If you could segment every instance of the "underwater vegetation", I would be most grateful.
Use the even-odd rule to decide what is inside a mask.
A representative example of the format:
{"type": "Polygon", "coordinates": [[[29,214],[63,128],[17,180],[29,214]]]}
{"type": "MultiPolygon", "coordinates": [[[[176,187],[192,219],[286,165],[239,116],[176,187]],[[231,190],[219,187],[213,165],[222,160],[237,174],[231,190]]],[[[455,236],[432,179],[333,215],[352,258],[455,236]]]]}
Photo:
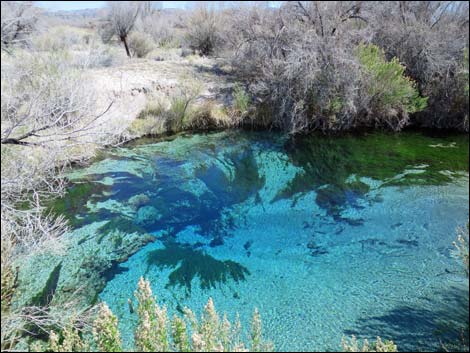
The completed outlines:
{"type": "Polygon", "coordinates": [[[175,286],[177,285],[185,287],[188,293],[191,292],[191,283],[195,277],[199,277],[201,288],[204,289],[214,288],[221,283],[226,283],[230,278],[236,282],[243,281],[250,273],[247,268],[231,260],[221,261],[216,259],[200,250],[194,250],[190,245],[180,244],[174,242],[166,243],[165,249],[158,249],[153,251],[148,254],[147,261],[148,266],[156,266],[161,268],[168,267],[174,268],[169,277],[169,281],[167,286],[175,286]]]}
{"type": "Polygon", "coordinates": [[[102,199],[102,193],[107,191],[111,188],[104,184],[85,181],[81,182],[73,183],[68,189],[66,193],[63,197],[50,201],[48,206],[46,212],[51,212],[55,214],[65,216],[69,223],[73,227],[78,227],[84,224],[92,222],[90,215],[86,206],[89,200],[98,199],[102,199]]]}
{"type": "Polygon", "coordinates": [[[363,198],[369,190],[369,186],[358,179],[362,177],[370,178],[381,182],[381,187],[390,186],[439,185],[451,182],[454,175],[459,172],[469,172],[469,136],[459,135],[445,137],[434,137],[412,132],[404,132],[398,134],[374,132],[361,135],[353,134],[339,137],[317,136],[306,136],[294,137],[285,144],[286,151],[292,164],[303,168],[303,173],[298,173],[277,196],[273,201],[290,198],[297,193],[310,192],[313,188],[318,192],[316,202],[337,220],[341,220],[340,211],[347,206],[356,206],[357,200],[363,198]]]}
{"type": "MultiPolygon", "coordinates": [[[[247,316],[244,306],[252,295],[270,318],[268,332],[280,349],[307,349],[312,336],[320,336],[315,349],[331,349],[338,346],[341,335],[359,334],[365,330],[346,331],[357,323],[369,322],[371,313],[392,311],[397,304],[387,296],[392,285],[398,295],[411,301],[410,307],[426,307],[428,302],[414,293],[415,280],[428,298],[434,298],[428,285],[437,275],[451,283],[453,274],[446,269],[449,247],[442,234],[456,225],[468,209],[468,194],[464,189],[468,184],[468,136],[429,136],[413,132],[404,132],[399,135],[379,132],[361,135],[288,137],[277,133],[243,132],[224,132],[182,136],[166,141],[145,141],[109,151],[97,162],[70,172],[71,189],[64,197],[56,202],[55,211],[73,220],[71,228],[95,226],[93,234],[74,237],[76,244],[74,261],[81,264],[83,275],[98,274],[86,280],[94,295],[93,303],[99,298],[107,302],[119,318],[123,344],[128,347],[135,343],[132,333],[135,322],[122,306],[132,294],[132,284],[141,276],[157,277],[162,285],[161,298],[171,314],[181,313],[184,305],[195,307],[210,296],[222,303],[224,310],[237,311],[247,316]],[[349,302],[348,313],[338,320],[331,309],[338,302],[349,302]],[[320,328],[314,324],[316,316],[335,325],[320,328]],[[104,249],[98,263],[92,249],[104,249]],[[85,263],[78,251],[91,252],[85,263]],[[288,314],[282,310],[286,303],[294,303],[288,314]],[[422,262],[433,264],[424,268],[415,265],[422,262]],[[378,285],[387,275],[387,286],[378,285]],[[293,334],[300,336],[296,342],[290,340],[293,334]],[[310,323],[298,334],[304,322],[310,323]],[[337,259],[348,259],[348,266],[337,259]],[[420,270],[410,273],[409,268],[420,270]]],[[[376,331],[407,349],[415,347],[415,343],[383,329],[376,331]]],[[[62,281],[75,266],[71,261],[63,262],[55,297],[63,291],[62,281]]],[[[415,327],[412,335],[421,334],[421,327],[415,327]]],[[[376,333],[367,331],[368,335],[359,339],[375,337],[376,333]]],[[[38,299],[46,298],[37,290],[38,299]]],[[[431,311],[426,311],[425,317],[433,316],[431,311]]],[[[49,294],[55,286],[51,281],[49,294]]]]}
{"type": "MultiPolygon", "coordinates": [[[[169,279],[170,286],[181,285],[191,290],[191,281],[199,276],[202,288],[213,288],[218,282],[225,283],[227,279],[244,280],[249,270],[234,262],[216,260],[205,253],[175,241],[175,236],[189,225],[196,226],[200,235],[208,238],[210,247],[222,246],[238,222],[242,221],[244,214],[225,211],[252,198],[256,204],[262,203],[260,191],[269,186],[259,163],[259,155],[270,151],[283,152],[287,158],[283,163],[289,163],[300,170],[282,185],[270,202],[289,198],[294,206],[298,196],[313,190],[316,194],[315,202],[336,222],[345,222],[352,226],[363,225],[364,219],[352,219],[341,215],[344,209],[363,209],[370,202],[380,201],[380,197],[370,198],[368,194],[373,186],[362,178],[379,181],[379,188],[390,186],[435,185],[448,183],[460,172],[468,172],[468,137],[460,135],[443,137],[434,137],[412,132],[404,132],[399,134],[377,133],[329,137],[321,135],[293,137],[288,140],[274,133],[239,133],[205,134],[187,137],[181,136],[171,140],[149,145],[134,143],[128,148],[111,150],[88,169],[74,171],[71,186],[65,196],[51,203],[48,210],[66,216],[73,228],[103,220],[109,221],[98,230],[98,244],[116,232],[141,234],[158,233],[165,248],[154,252],[148,259],[149,265],[174,268],[169,279]]],[[[112,242],[119,245],[120,239],[116,238],[112,242]]],[[[320,251],[310,249],[314,255],[320,251]]]]}

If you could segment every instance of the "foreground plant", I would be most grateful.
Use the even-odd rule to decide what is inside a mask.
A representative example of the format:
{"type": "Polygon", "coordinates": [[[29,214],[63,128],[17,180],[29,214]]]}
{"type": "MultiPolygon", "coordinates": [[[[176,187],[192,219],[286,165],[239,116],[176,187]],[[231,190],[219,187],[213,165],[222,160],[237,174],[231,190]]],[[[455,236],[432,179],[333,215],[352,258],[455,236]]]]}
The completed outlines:
{"type": "MultiPolygon", "coordinates": [[[[134,335],[136,352],[239,352],[246,351],[261,352],[272,351],[273,347],[271,343],[264,341],[262,334],[261,321],[259,313],[256,309],[252,320],[249,349],[241,340],[241,326],[238,316],[234,324],[230,323],[225,313],[222,320],[214,307],[214,302],[210,298],[200,319],[189,309],[185,307],[185,318],[174,315],[173,319],[169,320],[166,307],[160,307],[152,293],[149,282],[140,277],[137,289],[134,294],[138,304],[137,308],[138,322],[134,335]],[[190,325],[190,330],[186,327],[188,321],[190,325]]],[[[89,339],[87,334],[78,328],[76,324],[72,323],[62,329],[59,333],[52,330],[49,334],[49,342],[45,344],[37,341],[30,346],[30,350],[35,351],[75,352],[84,351],[119,352],[123,350],[121,342],[117,319],[106,304],[100,304],[97,317],[94,322],[92,332],[93,340],[89,339]]]]}
{"type": "Polygon", "coordinates": [[[118,352],[122,351],[122,348],[118,326],[118,321],[109,308],[106,304],[101,304],[98,315],[98,318],[95,320],[93,330],[93,336],[99,351],[106,352],[118,352]]]}
{"type": "MultiPolygon", "coordinates": [[[[200,320],[190,309],[185,308],[185,320],[175,315],[172,321],[168,319],[166,307],[160,307],[153,296],[149,282],[141,278],[139,281],[135,296],[138,302],[139,323],[135,332],[135,347],[140,351],[192,351],[196,352],[213,351],[223,352],[238,351],[248,351],[241,339],[241,326],[238,317],[234,324],[230,323],[226,315],[220,318],[210,297],[200,320]],[[186,325],[186,321],[190,322],[191,336],[186,325]]],[[[261,321],[259,313],[256,309],[253,316],[250,347],[250,351],[272,351],[272,345],[262,339],[261,321]]]]}
{"type": "Polygon", "coordinates": [[[393,341],[385,340],[384,342],[379,336],[375,342],[369,343],[366,338],[362,343],[362,344],[358,341],[354,335],[350,338],[352,339],[347,339],[343,336],[341,344],[344,352],[398,352],[397,347],[393,341]]]}

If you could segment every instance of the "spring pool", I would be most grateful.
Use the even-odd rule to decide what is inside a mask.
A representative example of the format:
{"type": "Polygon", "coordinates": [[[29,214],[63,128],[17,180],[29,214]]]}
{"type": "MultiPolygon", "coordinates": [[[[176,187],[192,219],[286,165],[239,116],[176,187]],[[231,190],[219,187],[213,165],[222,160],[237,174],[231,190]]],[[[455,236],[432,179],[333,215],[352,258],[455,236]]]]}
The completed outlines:
{"type": "Polygon", "coordinates": [[[133,294],[140,275],[149,279],[160,304],[167,305],[170,317],[186,305],[198,313],[211,296],[219,312],[226,312],[232,320],[238,311],[244,327],[248,327],[254,307],[259,309],[263,322],[264,335],[274,342],[277,351],[299,351],[338,350],[343,335],[374,339],[378,335],[396,342],[400,350],[440,350],[440,342],[451,344],[468,324],[468,280],[452,253],[456,227],[466,225],[469,213],[468,135],[432,137],[414,131],[397,134],[377,133],[337,137],[311,136],[291,138],[275,133],[229,131],[216,133],[181,136],[165,141],[142,140],[126,147],[111,150],[87,167],[75,170],[68,176],[73,183],[68,195],[54,207],[67,216],[75,228],[97,221],[110,220],[107,232],[114,227],[124,232],[139,231],[153,234],[157,238],[114,268],[99,296],[119,318],[125,346],[131,347],[136,316],[129,313],[127,301],[133,294]]]}

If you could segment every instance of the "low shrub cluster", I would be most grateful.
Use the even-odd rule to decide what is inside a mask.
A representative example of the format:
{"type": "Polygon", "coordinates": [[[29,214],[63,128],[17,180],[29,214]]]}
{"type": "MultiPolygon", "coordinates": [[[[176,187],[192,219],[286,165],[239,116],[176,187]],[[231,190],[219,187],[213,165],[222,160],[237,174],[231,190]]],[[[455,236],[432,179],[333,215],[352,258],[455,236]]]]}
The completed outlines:
{"type": "Polygon", "coordinates": [[[468,55],[468,2],[390,2],[386,4],[343,2],[309,2],[297,1],[283,3],[279,9],[258,7],[242,8],[231,11],[222,35],[227,59],[232,63],[234,74],[245,83],[261,115],[260,120],[266,123],[266,116],[270,116],[270,124],[293,133],[319,129],[324,131],[357,129],[371,127],[399,130],[408,125],[449,128],[468,130],[468,55]]]}
{"type": "MultiPolygon", "coordinates": [[[[149,282],[141,278],[134,294],[137,304],[137,312],[138,320],[134,335],[135,343],[134,351],[143,352],[242,352],[244,351],[263,352],[273,351],[272,344],[264,340],[262,334],[262,325],[259,313],[255,310],[252,318],[250,334],[248,340],[249,344],[245,345],[242,335],[242,328],[238,317],[232,324],[225,313],[221,318],[216,310],[212,299],[209,300],[200,319],[197,319],[195,315],[190,309],[186,308],[184,318],[174,315],[172,319],[168,318],[167,309],[159,305],[152,293],[149,282]]],[[[36,341],[31,344],[31,351],[77,352],[84,351],[117,352],[123,351],[117,319],[106,304],[100,304],[97,317],[94,321],[92,329],[92,337],[76,327],[76,323],[72,323],[59,332],[53,330],[49,332],[48,342],[36,341]]]]}

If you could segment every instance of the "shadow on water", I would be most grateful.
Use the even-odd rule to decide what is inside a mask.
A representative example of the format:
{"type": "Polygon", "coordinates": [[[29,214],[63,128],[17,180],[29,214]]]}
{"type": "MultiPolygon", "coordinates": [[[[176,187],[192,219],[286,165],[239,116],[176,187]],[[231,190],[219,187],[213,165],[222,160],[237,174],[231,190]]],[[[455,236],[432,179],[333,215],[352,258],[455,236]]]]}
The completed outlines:
{"type": "Polygon", "coordinates": [[[218,284],[225,283],[230,279],[236,282],[243,281],[250,273],[247,268],[231,260],[220,261],[200,250],[195,250],[191,246],[174,242],[167,242],[165,248],[152,251],[148,254],[147,261],[147,273],[152,265],[160,268],[164,268],[168,267],[174,269],[169,276],[167,287],[181,286],[185,288],[188,295],[191,293],[191,282],[197,276],[200,280],[201,289],[206,289],[215,288],[218,284]]]}
{"type": "Polygon", "coordinates": [[[364,317],[358,320],[354,328],[343,331],[346,336],[354,335],[360,338],[374,339],[379,335],[384,339],[391,339],[397,344],[399,351],[442,351],[444,348],[449,351],[469,351],[469,294],[468,289],[451,287],[444,293],[439,293],[433,299],[429,299],[425,307],[403,305],[395,308],[384,315],[380,316],[364,317]]]}

